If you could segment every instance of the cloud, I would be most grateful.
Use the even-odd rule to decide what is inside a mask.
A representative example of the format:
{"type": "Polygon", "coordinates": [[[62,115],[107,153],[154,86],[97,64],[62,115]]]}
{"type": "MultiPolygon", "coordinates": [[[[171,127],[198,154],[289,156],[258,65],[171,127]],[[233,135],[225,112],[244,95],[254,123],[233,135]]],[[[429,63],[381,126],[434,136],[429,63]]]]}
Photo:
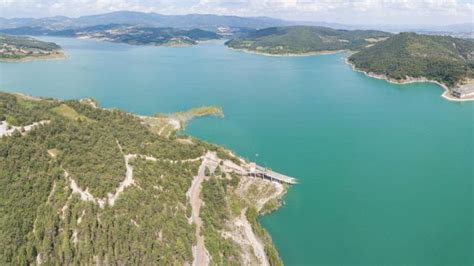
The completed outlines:
{"type": "Polygon", "coordinates": [[[203,13],[249,16],[258,16],[263,15],[295,20],[312,20],[359,24],[377,23],[388,24],[447,24],[473,21],[474,5],[471,0],[0,0],[0,17],[22,17],[29,16],[36,17],[62,15],[77,17],[77,16],[122,10],[153,12],[168,14],[203,13]]]}

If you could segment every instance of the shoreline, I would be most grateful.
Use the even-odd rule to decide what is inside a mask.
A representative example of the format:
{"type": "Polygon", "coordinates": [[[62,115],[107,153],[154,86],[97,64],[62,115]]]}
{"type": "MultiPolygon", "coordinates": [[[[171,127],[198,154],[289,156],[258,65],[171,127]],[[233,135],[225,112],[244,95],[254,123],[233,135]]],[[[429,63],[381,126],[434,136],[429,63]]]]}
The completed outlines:
{"type": "Polygon", "coordinates": [[[192,47],[201,44],[209,43],[211,42],[220,40],[220,39],[198,40],[192,40],[196,43],[166,43],[156,44],[148,43],[144,44],[140,43],[132,43],[116,41],[110,39],[104,38],[96,38],[88,36],[75,36],[71,37],[59,36],[53,36],[56,37],[65,38],[69,38],[81,40],[89,40],[93,41],[111,43],[128,45],[133,46],[140,46],[161,47],[182,48],[192,47]]]}
{"type": "Polygon", "coordinates": [[[69,57],[64,53],[63,49],[52,54],[41,56],[27,56],[20,58],[0,58],[0,62],[14,63],[17,62],[27,62],[45,60],[61,60],[66,59],[69,57]]]}
{"type": "Polygon", "coordinates": [[[292,53],[276,54],[261,52],[256,51],[242,48],[235,48],[225,45],[228,49],[240,52],[251,54],[273,57],[300,57],[311,56],[324,55],[328,55],[335,54],[348,51],[349,50],[332,50],[334,51],[328,50],[324,50],[316,52],[298,53],[292,53]]]}
{"type": "Polygon", "coordinates": [[[390,78],[383,74],[378,74],[370,72],[365,71],[357,68],[353,63],[349,62],[348,57],[345,58],[345,63],[351,66],[352,70],[358,72],[362,73],[369,77],[384,80],[390,83],[400,85],[416,83],[431,83],[435,84],[439,86],[444,90],[440,97],[442,97],[449,101],[458,102],[463,102],[474,101],[474,94],[470,93],[466,98],[456,98],[450,95],[450,89],[444,84],[434,80],[429,79],[425,77],[409,77],[403,80],[398,80],[390,78]]]}
{"type": "MultiPolygon", "coordinates": [[[[345,58],[345,63],[351,66],[353,71],[359,72],[364,74],[369,77],[384,80],[390,83],[395,84],[401,85],[415,83],[433,83],[439,85],[444,91],[440,96],[449,101],[456,102],[465,102],[474,101],[474,92],[466,94],[466,96],[462,98],[453,97],[450,93],[451,90],[444,84],[434,80],[423,77],[409,77],[403,80],[398,80],[391,78],[387,77],[386,75],[373,73],[358,69],[353,63],[349,62],[348,57],[345,58]]],[[[262,52],[241,48],[236,48],[230,47],[226,45],[228,49],[240,52],[251,54],[273,57],[300,57],[309,56],[326,55],[335,54],[343,52],[349,52],[354,53],[353,51],[347,50],[341,50],[327,51],[327,50],[316,52],[300,53],[296,53],[274,54],[262,52]]],[[[460,88],[464,87],[461,84],[460,88]]]]}

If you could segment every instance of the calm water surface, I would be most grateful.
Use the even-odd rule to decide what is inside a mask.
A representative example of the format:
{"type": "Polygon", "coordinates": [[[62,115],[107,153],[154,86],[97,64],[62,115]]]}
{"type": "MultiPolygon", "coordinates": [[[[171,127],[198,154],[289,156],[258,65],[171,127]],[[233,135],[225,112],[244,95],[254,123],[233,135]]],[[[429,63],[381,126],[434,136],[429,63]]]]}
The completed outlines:
{"type": "Polygon", "coordinates": [[[474,103],[451,103],[439,97],[442,89],[433,84],[393,85],[381,80],[372,79],[353,71],[343,61],[344,54],[304,57],[266,57],[228,50],[220,43],[211,43],[188,48],[142,47],[60,38],[46,38],[62,45],[70,56],[67,60],[0,64],[0,90],[63,98],[96,97],[104,107],[118,107],[128,111],[148,115],[158,112],[172,112],[202,105],[221,105],[225,112],[225,119],[206,118],[193,121],[186,130],[189,134],[229,147],[243,156],[298,178],[301,184],[292,187],[285,199],[286,205],[278,211],[261,219],[264,226],[270,232],[285,263],[291,265],[472,265],[474,261],[474,192],[474,103]]]}

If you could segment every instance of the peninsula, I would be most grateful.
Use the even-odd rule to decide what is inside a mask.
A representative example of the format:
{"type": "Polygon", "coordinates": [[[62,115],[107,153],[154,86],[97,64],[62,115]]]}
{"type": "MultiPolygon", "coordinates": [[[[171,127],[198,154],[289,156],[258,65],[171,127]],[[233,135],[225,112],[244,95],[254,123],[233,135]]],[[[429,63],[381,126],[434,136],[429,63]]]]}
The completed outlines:
{"type": "Polygon", "coordinates": [[[0,61],[26,61],[30,60],[53,59],[60,59],[66,57],[60,46],[54,43],[41,41],[33,38],[20,36],[0,35],[0,61]]]}
{"type": "Polygon", "coordinates": [[[223,115],[222,109],[215,107],[203,107],[180,113],[150,117],[135,115],[118,110],[100,108],[95,100],[87,99],[66,101],[36,98],[18,94],[0,93],[0,181],[1,221],[0,228],[1,264],[125,264],[202,265],[206,264],[283,265],[269,235],[257,222],[257,216],[277,209],[289,185],[295,183],[295,179],[258,166],[239,157],[228,150],[192,137],[175,133],[192,117],[204,115],[223,115]]]}
{"type": "Polygon", "coordinates": [[[384,41],[363,49],[349,57],[347,61],[357,70],[361,71],[372,77],[385,79],[391,82],[398,83],[425,82],[435,82],[441,86],[446,90],[443,96],[450,100],[474,100],[474,40],[456,38],[448,36],[437,36],[421,35],[413,33],[400,33],[384,41]]]}
{"type": "Polygon", "coordinates": [[[332,53],[344,50],[356,50],[360,48],[388,38],[391,34],[386,32],[369,30],[338,30],[324,27],[308,26],[290,26],[288,27],[274,27],[258,30],[234,39],[230,40],[225,43],[230,48],[267,55],[310,55],[317,54],[332,53]]]}

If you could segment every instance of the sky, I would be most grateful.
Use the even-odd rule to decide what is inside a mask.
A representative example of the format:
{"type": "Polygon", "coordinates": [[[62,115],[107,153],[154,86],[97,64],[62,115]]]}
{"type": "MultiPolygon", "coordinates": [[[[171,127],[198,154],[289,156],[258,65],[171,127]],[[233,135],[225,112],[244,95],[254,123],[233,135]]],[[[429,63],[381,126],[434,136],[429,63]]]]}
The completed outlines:
{"type": "Polygon", "coordinates": [[[191,13],[233,15],[244,16],[267,16],[289,20],[320,21],[359,25],[444,25],[470,22],[474,22],[474,0],[323,0],[0,0],[0,17],[42,17],[62,15],[72,17],[124,10],[151,12],[166,14],[187,14],[191,13]]]}

